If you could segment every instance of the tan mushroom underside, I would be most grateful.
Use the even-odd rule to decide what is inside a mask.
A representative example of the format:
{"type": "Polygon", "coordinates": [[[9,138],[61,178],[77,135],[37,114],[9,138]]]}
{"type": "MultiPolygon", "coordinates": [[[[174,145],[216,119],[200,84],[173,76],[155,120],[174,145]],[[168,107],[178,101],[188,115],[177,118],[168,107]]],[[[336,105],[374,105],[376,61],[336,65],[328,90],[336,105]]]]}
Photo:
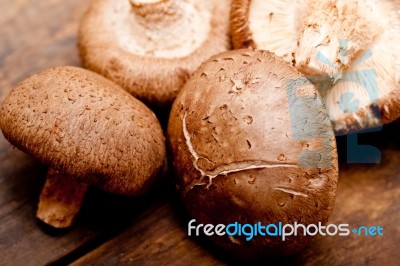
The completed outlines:
{"type": "Polygon", "coordinates": [[[225,51],[230,48],[229,29],[229,10],[230,0],[214,1],[210,0],[202,1],[194,0],[174,1],[170,0],[145,2],[124,0],[120,1],[108,0],[95,0],[84,16],[81,22],[78,41],[82,60],[86,67],[107,77],[119,84],[129,92],[140,99],[148,103],[161,106],[170,104],[191,73],[205,60],[215,54],[225,51]]]}
{"type": "Polygon", "coordinates": [[[388,0],[378,2],[373,0],[365,1],[341,1],[293,0],[278,1],[246,0],[247,1],[234,0],[231,16],[231,24],[234,43],[236,48],[248,46],[272,51],[290,61],[299,69],[319,80],[326,76],[324,84],[319,90],[324,98],[336,133],[349,133],[385,124],[397,119],[400,115],[400,56],[400,5],[394,1],[388,0]]]}

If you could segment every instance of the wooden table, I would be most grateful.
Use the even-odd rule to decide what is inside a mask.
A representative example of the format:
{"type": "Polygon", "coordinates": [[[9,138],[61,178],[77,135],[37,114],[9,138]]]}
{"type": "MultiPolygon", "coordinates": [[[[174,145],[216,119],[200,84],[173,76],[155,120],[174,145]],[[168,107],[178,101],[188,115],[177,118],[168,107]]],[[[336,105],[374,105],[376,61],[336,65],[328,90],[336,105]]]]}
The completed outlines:
{"type": "MultiPolygon", "coordinates": [[[[55,230],[45,226],[35,219],[36,204],[46,171],[46,167],[14,148],[0,134],[0,265],[42,265],[51,263],[81,265],[214,265],[245,264],[219,250],[204,238],[189,238],[186,233],[187,217],[174,188],[171,175],[161,182],[146,196],[136,199],[114,196],[92,188],[87,196],[82,210],[74,227],[67,230],[55,230]]],[[[261,264],[298,265],[400,265],[400,204],[400,155],[400,124],[394,123],[379,132],[361,135],[360,142],[377,146],[382,154],[381,164],[346,164],[346,137],[338,138],[341,162],[341,169],[337,200],[330,223],[347,223],[353,226],[379,225],[384,228],[384,237],[353,236],[345,237],[320,237],[308,248],[301,253],[292,257],[269,260],[261,264]]],[[[78,22],[89,1],[71,0],[67,1],[55,0],[0,0],[0,101],[22,79],[41,70],[58,65],[80,65],[76,45],[76,35],[78,22]]]]}

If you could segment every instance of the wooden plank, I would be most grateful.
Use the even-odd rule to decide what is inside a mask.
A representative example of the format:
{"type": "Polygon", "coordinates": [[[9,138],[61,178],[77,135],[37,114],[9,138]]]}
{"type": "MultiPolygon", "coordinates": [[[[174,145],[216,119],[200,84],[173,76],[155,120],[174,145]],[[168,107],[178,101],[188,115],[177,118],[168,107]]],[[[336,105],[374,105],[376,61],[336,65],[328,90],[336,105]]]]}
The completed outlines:
{"type": "Polygon", "coordinates": [[[46,173],[46,168],[16,149],[11,150],[0,155],[0,256],[0,265],[28,265],[43,265],[54,262],[65,264],[71,261],[105,241],[120,233],[129,225],[133,224],[139,215],[165,193],[159,190],[163,187],[159,184],[152,192],[145,196],[137,199],[113,195],[91,188],[86,196],[83,207],[74,227],[66,230],[60,230],[49,228],[35,218],[35,214],[40,188],[44,182],[44,177],[46,173]]]}
{"type": "Polygon", "coordinates": [[[182,212],[181,207],[174,203],[171,197],[166,201],[159,202],[142,215],[133,226],[123,233],[105,244],[79,259],[70,265],[172,265],[189,265],[195,262],[196,265],[221,265],[222,263],[212,254],[212,250],[208,250],[186,235],[185,224],[182,219],[182,212]]]}
{"type": "Polygon", "coordinates": [[[381,226],[383,230],[383,236],[358,236],[352,233],[349,237],[319,237],[309,249],[305,250],[302,256],[297,257],[294,261],[300,265],[399,265],[400,261],[399,247],[400,239],[400,225],[398,221],[400,217],[400,206],[398,202],[400,198],[400,150],[388,149],[383,152],[384,160],[380,165],[372,166],[347,166],[343,167],[340,177],[339,190],[335,210],[329,222],[337,224],[345,223],[350,224],[350,230],[364,226],[381,226]]]}
{"type": "Polygon", "coordinates": [[[88,3],[76,0],[64,1],[59,0],[47,1],[43,0],[39,1],[14,1],[0,0],[0,7],[1,12],[0,27],[0,94],[1,98],[20,81],[30,75],[47,68],[59,65],[80,65],[80,61],[78,57],[78,52],[76,48],[76,35],[78,22],[84,10],[85,10],[88,3]]]}
{"type": "MultiPolygon", "coordinates": [[[[0,265],[42,265],[55,260],[67,254],[98,234],[103,228],[93,228],[81,223],[76,227],[68,231],[56,232],[42,226],[35,218],[36,205],[46,169],[35,161],[11,146],[0,133],[0,265]]],[[[18,82],[27,76],[49,67],[65,64],[74,65],[80,65],[75,40],[78,21],[87,4],[78,0],[63,1],[59,0],[47,1],[37,1],[19,0],[15,1],[1,0],[0,5],[1,12],[0,23],[0,97],[1,100],[18,82]]]]}
{"type": "MultiPolygon", "coordinates": [[[[43,265],[54,262],[65,264],[117,234],[136,219],[147,205],[151,205],[154,194],[138,199],[133,199],[115,196],[91,189],[86,197],[83,208],[76,222],[76,226],[68,230],[53,230],[43,225],[35,217],[40,188],[43,184],[47,168],[11,146],[0,132],[0,265],[43,265]]],[[[80,65],[76,43],[78,21],[90,1],[71,0],[67,1],[55,0],[18,0],[14,1],[0,0],[0,102],[11,89],[16,86],[18,82],[30,75],[50,67],[61,65],[80,65]]]]}
{"type": "Polygon", "coordinates": [[[41,226],[35,218],[36,203],[38,198],[40,188],[46,169],[19,151],[15,150],[1,157],[0,200],[0,265],[25,265],[28,263],[32,265],[43,265],[50,261],[55,260],[74,249],[95,235],[95,231],[82,226],[71,231],[57,233],[41,226]]]}
{"type": "MultiPolygon", "coordinates": [[[[271,259],[261,264],[274,265],[400,265],[400,254],[398,250],[400,239],[400,206],[398,202],[400,198],[400,142],[397,137],[400,133],[400,128],[397,123],[385,128],[383,132],[361,135],[360,142],[378,147],[382,152],[382,160],[380,164],[368,165],[342,164],[336,204],[330,223],[338,224],[343,223],[349,224],[351,229],[362,226],[380,226],[384,228],[384,237],[358,236],[352,234],[347,237],[318,237],[309,248],[294,256],[286,258],[271,259]]],[[[178,204],[165,202],[145,214],[139,222],[114,239],[107,242],[78,260],[73,265],[189,265],[194,263],[198,265],[229,265],[234,264],[243,265],[247,264],[219,250],[210,243],[201,238],[191,238],[187,236],[186,228],[189,218],[184,216],[182,207],[178,204]]],[[[345,157],[346,147],[344,138],[339,138],[341,158],[345,157]]]]}
{"type": "MultiPolygon", "coordinates": [[[[74,264],[79,265],[94,264],[99,265],[134,264],[227,265],[241,262],[217,249],[203,238],[189,238],[186,233],[187,218],[173,188],[160,186],[144,198],[134,199],[113,196],[91,189],[76,226],[67,231],[55,231],[43,226],[34,218],[37,200],[46,169],[18,150],[14,150],[0,133],[0,265],[41,265],[56,261],[61,264],[66,264],[81,256],[74,264]]],[[[269,264],[342,265],[396,265],[400,260],[398,245],[400,241],[400,229],[397,221],[400,217],[400,208],[398,202],[400,195],[400,141],[395,140],[400,133],[398,125],[394,124],[381,133],[368,135],[363,141],[376,143],[382,149],[383,161],[378,165],[342,165],[336,207],[330,223],[348,223],[353,226],[378,225],[384,227],[384,237],[320,237],[301,254],[288,258],[268,261],[269,264]]],[[[0,100],[23,78],[46,68],[58,65],[80,65],[75,39],[78,21],[88,2],[76,0],[63,1],[59,0],[18,0],[14,1],[0,0],[0,100]]]]}

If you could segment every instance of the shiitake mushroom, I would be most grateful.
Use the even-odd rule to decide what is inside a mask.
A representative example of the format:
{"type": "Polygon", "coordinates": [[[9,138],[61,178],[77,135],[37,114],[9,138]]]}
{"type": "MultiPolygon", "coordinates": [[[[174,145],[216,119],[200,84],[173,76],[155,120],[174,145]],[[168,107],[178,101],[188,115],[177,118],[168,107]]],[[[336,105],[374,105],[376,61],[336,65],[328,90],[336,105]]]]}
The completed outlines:
{"type": "Polygon", "coordinates": [[[177,94],[191,74],[199,67],[201,63],[211,56],[230,49],[229,16],[230,0],[182,0],[178,1],[172,0],[94,0],[82,18],[78,36],[78,45],[84,66],[112,80],[117,83],[133,95],[146,103],[155,106],[170,106],[177,94]]]}
{"type": "MultiPolygon", "coordinates": [[[[234,50],[214,56],[201,65],[185,85],[173,105],[168,124],[168,139],[182,199],[191,216],[195,218],[197,223],[208,224],[229,224],[235,222],[253,224],[260,222],[265,225],[282,223],[286,224],[301,223],[305,225],[326,223],[334,206],[338,177],[338,165],[335,138],[327,112],[315,87],[297,70],[281,58],[266,51],[254,50],[234,50]]],[[[246,236],[212,236],[213,240],[219,245],[235,254],[248,259],[259,259],[269,256],[293,254],[306,246],[313,237],[300,235],[282,241],[279,237],[257,236],[247,242],[246,236]]]]}
{"type": "Polygon", "coordinates": [[[399,105],[400,101],[400,38],[400,6],[398,1],[389,0],[377,1],[370,0],[366,1],[350,0],[346,1],[328,0],[233,0],[231,12],[231,26],[234,48],[251,47],[270,51],[290,62],[316,84],[324,100],[336,134],[345,134],[368,130],[391,122],[400,117],[399,105]]]}
{"type": "Polygon", "coordinates": [[[108,192],[128,196],[138,196],[147,191],[161,170],[165,162],[165,148],[163,132],[157,118],[151,110],[116,84],[93,72],[78,67],[62,66],[45,70],[22,81],[5,99],[0,109],[0,127],[6,139],[15,146],[49,167],[47,178],[41,194],[37,215],[42,221],[56,228],[70,227],[78,212],[89,183],[108,192]]]}

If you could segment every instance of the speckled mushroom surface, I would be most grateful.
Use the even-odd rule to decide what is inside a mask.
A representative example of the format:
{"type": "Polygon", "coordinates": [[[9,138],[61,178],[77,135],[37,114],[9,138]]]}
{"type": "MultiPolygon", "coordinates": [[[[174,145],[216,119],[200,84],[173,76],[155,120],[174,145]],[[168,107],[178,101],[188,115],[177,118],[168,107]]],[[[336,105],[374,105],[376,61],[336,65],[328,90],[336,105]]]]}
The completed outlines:
{"type": "Polygon", "coordinates": [[[345,1],[339,0],[287,0],[283,1],[273,0],[233,0],[231,15],[231,24],[234,46],[238,48],[243,47],[250,47],[269,50],[284,58],[305,74],[312,76],[318,80],[319,90],[325,101],[336,133],[345,134],[386,124],[400,117],[400,56],[400,2],[392,0],[377,1],[373,0],[360,1],[354,0],[345,1]],[[325,76],[325,82],[321,81],[325,76]]]}
{"type": "Polygon", "coordinates": [[[101,76],[90,71],[74,67],[56,67],[32,76],[21,82],[4,101],[0,111],[0,126],[5,136],[13,145],[57,171],[84,183],[90,183],[106,191],[118,194],[131,195],[140,195],[148,188],[164,164],[165,156],[164,137],[160,126],[155,116],[146,106],[113,83],[101,76]]]}
{"type": "Polygon", "coordinates": [[[185,0],[180,1],[170,0],[157,0],[153,1],[135,0],[124,0],[120,1],[106,0],[94,0],[86,13],[83,17],[80,25],[78,41],[81,57],[86,67],[107,77],[114,81],[138,98],[153,105],[167,105],[171,103],[191,73],[204,61],[213,55],[230,49],[229,18],[230,0],[213,1],[185,0]]]}
{"type": "MultiPolygon", "coordinates": [[[[168,138],[179,187],[184,202],[190,213],[199,223],[226,224],[236,222],[253,224],[259,222],[265,224],[282,222],[289,223],[299,222],[306,224],[326,222],[334,206],[338,175],[336,144],[330,120],[315,87],[299,72],[282,59],[266,51],[248,50],[234,50],[213,57],[204,63],[193,75],[181,91],[173,105],[168,126],[168,138]]],[[[307,245],[310,239],[302,236],[291,237],[284,242],[276,237],[256,237],[247,242],[244,237],[220,237],[216,236],[212,239],[218,244],[238,255],[251,259],[258,259],[267,256],[292,254],[307,245]]]]}

